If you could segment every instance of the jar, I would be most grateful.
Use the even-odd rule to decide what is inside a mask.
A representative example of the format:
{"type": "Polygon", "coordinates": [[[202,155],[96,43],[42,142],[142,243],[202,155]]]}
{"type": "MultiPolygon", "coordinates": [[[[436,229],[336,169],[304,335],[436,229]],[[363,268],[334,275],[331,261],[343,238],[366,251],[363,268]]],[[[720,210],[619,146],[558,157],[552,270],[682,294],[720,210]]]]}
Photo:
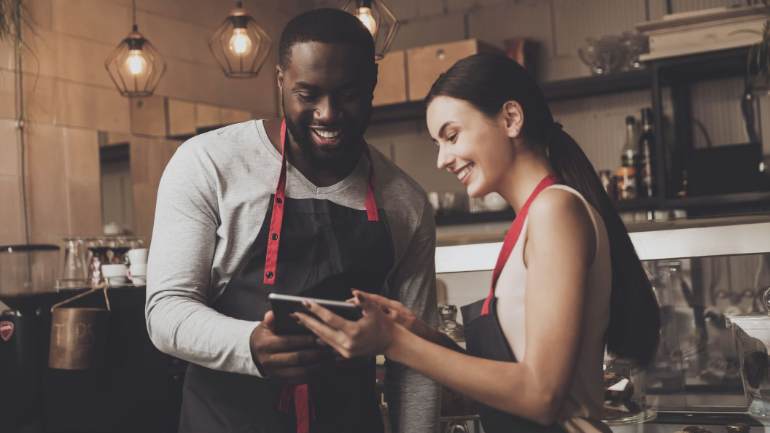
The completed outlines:
{"type": "Polygon", "coordinates": [[[770,419],[770,376],[768,372],[770,364],[770,358],[767,354],[770,350],[770,288],[766,288],[763,293],[762,302],[765,312],[731,316],[727,316],[735,337],[739,360],[740,372],[745,394],[749,403],[748,413],[754,417],[760,418],[766,421],[770,419]]]}
{"type": "Polygon", "coordinates": [[[646,382],[645,371],[633,362],[619,358],[612,358],[608,356],[604,362],[604,373],[603,377],[605,388],[603,421],[610,425],[619,425],[646,422],[654,418],[657,414],[646,402],[646,382]]]}
{"type": "Polygon", "coordinates": [[[626,200],[635,199],[637,196],[637,176],[635,167],[624,166],[617,169],[615,174],[616,176],[616,187],[617,199],[622,200],[626,200]]]}

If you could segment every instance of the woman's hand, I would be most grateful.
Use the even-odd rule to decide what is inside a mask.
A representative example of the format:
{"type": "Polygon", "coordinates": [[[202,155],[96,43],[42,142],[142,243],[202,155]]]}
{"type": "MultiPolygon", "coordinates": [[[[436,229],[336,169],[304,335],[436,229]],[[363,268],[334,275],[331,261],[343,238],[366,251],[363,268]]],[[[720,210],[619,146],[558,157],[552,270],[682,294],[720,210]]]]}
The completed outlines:
{"type": "Polygon", "coordinates": [[[364,292],[357,290],[353,290],[354,298],[350,301],[360,306],[360,300],[375,304],[382,308],[383,312],[409,331],[425,339],[432,340],[436,331],[429,326],[415,315],[412,311],[399,302],[380,295],[364,292]]]}
{"type": "Polygon", "coordinates": [[[317,335],[319,339],[329,345],[345,358],[351,358],[361,356],[370,356],[385,353],[393,341],[394,328],[398,325],[395,312],[386,313],[380,305],[365,298],[358,293],[356,302],[362,309],[363,317],[357,321],[349,321],[342,318],[314,302],[304,302],[304,306],[317,317],[298,312],[293,316],[304,326],[317,335]]]}

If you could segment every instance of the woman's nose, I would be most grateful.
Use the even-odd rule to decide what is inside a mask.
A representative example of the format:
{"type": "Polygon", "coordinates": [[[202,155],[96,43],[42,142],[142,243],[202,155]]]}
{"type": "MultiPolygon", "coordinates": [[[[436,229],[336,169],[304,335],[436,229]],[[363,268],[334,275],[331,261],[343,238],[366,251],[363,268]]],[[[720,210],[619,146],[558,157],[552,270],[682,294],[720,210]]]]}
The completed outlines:
{"type": "Polygon", "coordinates": [[[437,164],[437,169],[444,169],[452,162],[453,158],[444,145],[439,145],[438,149],[437,164]]]}

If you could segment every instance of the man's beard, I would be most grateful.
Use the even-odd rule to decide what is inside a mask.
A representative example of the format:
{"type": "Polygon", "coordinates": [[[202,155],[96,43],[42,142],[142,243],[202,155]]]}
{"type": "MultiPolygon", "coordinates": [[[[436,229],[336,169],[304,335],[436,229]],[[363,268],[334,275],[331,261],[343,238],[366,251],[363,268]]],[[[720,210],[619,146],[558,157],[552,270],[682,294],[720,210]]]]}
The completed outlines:
{"type": "MultiPolygon", "coordinates": [[[[342,165],[346,165],[351,159],[356,159],[360,156],[357,151],[359,146],[364,141],[362,131],[358,131],[357,128],[349,126],[342,128],[343,132],[342,142],[334,149],[321,149],[315,144],[310,136],[311,132],[309,126],[296,123],[288,116],[285,116],[286,125],[292,139],[296,142],[303,157],[316,168],[327,169],[334,169],[342,165]]],[[[287,113],[284,106],[284,113],[287,113]]]]}

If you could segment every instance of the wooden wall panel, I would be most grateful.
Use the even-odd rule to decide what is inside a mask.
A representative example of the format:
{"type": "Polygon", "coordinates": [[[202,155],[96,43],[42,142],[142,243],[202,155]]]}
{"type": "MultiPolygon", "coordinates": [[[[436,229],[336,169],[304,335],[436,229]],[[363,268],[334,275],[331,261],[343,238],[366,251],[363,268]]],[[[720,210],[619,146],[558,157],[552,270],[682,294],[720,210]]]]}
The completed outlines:
{"type": "Polygon", "coordinates": [[[132,180],[135,233],[147,242],[151,239],[158,185],[164,169],[169,160],[180,144],[180,141],[166,140],[160,140],[145,138],[139,138],[132,141],[130,145],[130,163],[132,180]]]}

